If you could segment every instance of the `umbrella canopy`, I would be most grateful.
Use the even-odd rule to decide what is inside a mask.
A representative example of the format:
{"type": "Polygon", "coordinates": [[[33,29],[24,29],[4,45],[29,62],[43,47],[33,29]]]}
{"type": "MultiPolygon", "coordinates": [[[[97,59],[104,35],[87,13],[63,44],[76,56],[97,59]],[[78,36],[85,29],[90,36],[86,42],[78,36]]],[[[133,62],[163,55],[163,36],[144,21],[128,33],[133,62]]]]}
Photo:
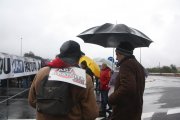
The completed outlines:
{"type": "Polygon", "coordinates": [[[87,65],[92,71],[96,77],[100,77],[100,69],[98,65],[97,65],[95,61],[90,58],[86,56],[82,56],[79,61],[79,64],[83,61],[85,60],[87,63],[87,65]]]}
{"type": "Polygon", "coordinates": [[[85,31],[78,35],[78,37],[82,38],[86,43],[91,43],[99,45],[105,47],[116,47],[122,42],[127,41],[132,44],[134,48],[141,47],[149,47],[149,46],[152,41],[151,39],[144,34],[138,30],[127,26],[123,24],[115,24],[107,23],[100,26],[93,27],[85,31]]]}
{"type": "Polygon", "coordinates": [[[94,58],[96,59],[92,59],[100,66],[104,63],[108,65],[107,66],[112,70],[115,71],[115,67],[116,67],[114,63],[106,59],[102,58],[94,58]]]}

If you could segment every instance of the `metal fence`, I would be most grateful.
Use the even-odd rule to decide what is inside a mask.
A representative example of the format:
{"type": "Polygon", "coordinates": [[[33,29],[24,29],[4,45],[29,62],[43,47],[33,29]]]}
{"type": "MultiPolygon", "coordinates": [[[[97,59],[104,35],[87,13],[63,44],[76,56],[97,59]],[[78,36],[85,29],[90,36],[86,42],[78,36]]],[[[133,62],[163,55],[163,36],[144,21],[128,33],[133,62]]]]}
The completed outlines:
{"type": "Polygon", "coordinates": [[[32,113],[31,117],[32,116],[33,118],[33,114],[32,112],[30,108],[27,107],[29,107],[27,99],[28,95],[29,88],[34,76],[29,76],[25,78],[18,78],[12,79],[0,80],[0,115],[0,120],[4,120],[16,118],[20,119],[24,118],[28,118],[30,116],[27,116],[25,112],[29,112],[32,113]],[[29,108],[29,111],[28,110],[29,108]]]}

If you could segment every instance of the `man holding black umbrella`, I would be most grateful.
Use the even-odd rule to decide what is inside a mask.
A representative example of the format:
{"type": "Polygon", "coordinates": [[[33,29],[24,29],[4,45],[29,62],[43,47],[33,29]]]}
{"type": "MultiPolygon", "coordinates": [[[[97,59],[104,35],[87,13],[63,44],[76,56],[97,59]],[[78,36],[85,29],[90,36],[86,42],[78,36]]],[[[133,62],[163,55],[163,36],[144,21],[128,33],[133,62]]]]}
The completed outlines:
{"type": "Polygon", "coordinates": [[[143,96],[145,85],[145,75],[143,66],[139,63],[133,55],[133,52],[134,48],[130,43],[126,42],[122,42],[116,49],[116,54],[118,62],[118,65],[120,65],[120,68],[119,73],[116,79],[115,87],[114,91],[109,97],[109,103],[112,105],[113,109],[111,120],[141,120],[142,109],[143,105],[143,96]]]}
{"type": "Polygon", "coordinates": [[[90,28],[78,35],[78,37],[83,38],[84,42],[91,43],[103,46],[104,47],[112,47],[112,48],[116,47],[116,55],[120,66],[120,70],[116,79],[114,92],[109,96],[109,102],[113,107],[113,111],[112,115],[111,120],[141,120],[142,109],[143,103],[143,96],[145,85],[145,71],[143,67],[136,59],[133,55],[133,52],[134,48],[143,47],[149,47],[149,45],[153,42],[150,38],[140,31],[136,29],[126,26],[128,25],[122,24],[114,24],[106,23],[102,25],[90,28]]]}

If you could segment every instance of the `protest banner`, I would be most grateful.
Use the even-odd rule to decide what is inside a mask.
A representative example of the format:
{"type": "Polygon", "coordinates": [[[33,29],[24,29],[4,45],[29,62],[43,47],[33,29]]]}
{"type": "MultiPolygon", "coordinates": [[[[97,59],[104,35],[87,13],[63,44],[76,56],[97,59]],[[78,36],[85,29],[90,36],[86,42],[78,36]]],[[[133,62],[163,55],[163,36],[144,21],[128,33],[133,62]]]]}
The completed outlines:
{"type": "Polygon", "coordinates": [[[37,72],[41,67],[41,60],[36,59],[32,58],[24,57],[2,53],[0,51],[0,79],[14,78],[19,77],[31,75],[36,74],[37,72]]]}
{"type": "Polygon", "coordinates": [[[69,67],[67,68],[60,69],[56,68],[51,68],[48,80],[59,81],[66,82],[71,84],[76,85],[80,87],[86,88],[86,74],[85,70],[80,68],[74,67],[69,67]]]}

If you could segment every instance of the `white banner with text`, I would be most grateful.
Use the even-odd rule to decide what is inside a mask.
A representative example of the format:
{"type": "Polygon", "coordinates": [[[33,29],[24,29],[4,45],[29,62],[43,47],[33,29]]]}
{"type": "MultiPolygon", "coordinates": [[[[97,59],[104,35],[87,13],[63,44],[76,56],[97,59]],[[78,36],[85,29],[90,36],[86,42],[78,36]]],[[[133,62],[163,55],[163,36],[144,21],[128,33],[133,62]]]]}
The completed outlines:
{"type": "Polygon", "coordinates": [[[70,67],[66,68],[60,69],[55,68],[51,68],[48,80],[60,81],[65,82],[76,85],[81,87],[86,88],[86,74],[85,70],[80,68],[74,67],[70,67]]]}
{"type": "Polygon", "coordinates": [[[41,60],[39,60],[32,58],[23,57],[14,55],[10,55],[5,53],[0,53],[0,79],[3,79],[12,78],[26,76],[36,74],[37,72],[41,67],[41,60]]]}

